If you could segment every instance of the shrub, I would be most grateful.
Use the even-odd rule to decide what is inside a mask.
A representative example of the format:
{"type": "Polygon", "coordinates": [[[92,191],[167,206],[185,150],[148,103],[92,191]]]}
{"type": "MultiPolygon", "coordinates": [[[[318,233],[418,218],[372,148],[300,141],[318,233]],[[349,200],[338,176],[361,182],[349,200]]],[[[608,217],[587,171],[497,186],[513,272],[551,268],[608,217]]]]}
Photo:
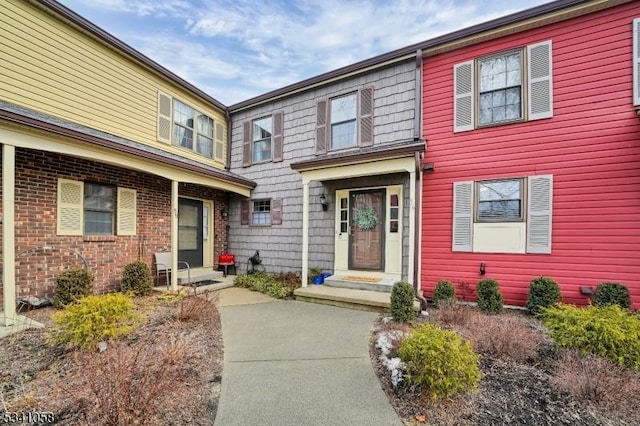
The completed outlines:
{"type": "Polygon", "coordinates": [[[637,409],[637,397],[640,392],[640,374],[614,364],[607,359],[593,355],[583,355],[575,351],[567,351],[562,354],[557,361],[550,382],[555,388],[568,393],[581,402],[586,402],[600,410],[615,415],[620,415],[624,418],[634,419],[636,425],[640,420],[640,414],[637,409]]]}
{"type": "Polygon", "coordinates": [[[439,302],[438,309],[436,313],[438,321],[442,324],[447,325],[453,325],[466,326],[474,315],[479,315],[476,310],[471,309],[470,307],[459,304],[453,299],[447,299],[439,302]]]}
{"type": "Polygon", "coordinates": [[[475,311],[467,323],[468,336],[463,331],[463,335],[469,339],[475,351],[481,354],[508,361],[512,360],[520,362],[538,359],[538,350],[543,342],[544,336],[529,325],[530,318],[521,315],[511,314],[505,314],[498,317],[492,315],[488,316],[475,311]]]}
{"type": "Polygon", "coordinates": [[[92,291],[92,285],[94,278],[93,274],[87,270],[78,268],[64,271],[56,277],[56,284],[54,300],[54,306],[61,308],[82,297],[90,295],[92,291]]]}
{"type": "Polygon", "coordinates": [[[408,384],[423,388],[432,399],[449,396],[456,393],[476,389],[482,376],[478,366],[479,362],[479,356],[473,352],[471,344],[454,332],[441,329],[434,325],[428,323],[410,334],[408,338],[402,341],[398,350],[399,357],[406,364],[408,384]]]}
{"type": "Polygon", "coordinates": [[[480,310],[487,313],[498,313],[502,311],[503,307],[503,298],[500,292],[498,283],[496,280],[488,279],[479,280],[477,287],[477,305],[480,310]]]}
{"type": "Polygon", "coordinates": [[[239,287],[261,292],[275,298],[282,299],[292,297],[295,287],[291,285],[290,277],[270,274],[263,272],[255,272],[257,273],[236,276],[234,280],[234,284],[239,287]]]}
{"type": "Polygon", "coordinates": [[[186,373],[183,362],[191,355],[188,344],[178,341],[164,342],[160,340],[135,349],[121,342],[115,343],[102,353],[81,352],[74,355],[75,366],[84,372],[81,385],[68,386],[66,390],[76,401],[74,406],[84,418],[82,424],[111,425],[140,425],[159,424],[163,421],[158,418],[157,412],[168,400],[178,398],[184,387],[183,381],[186,373]]]}
{"type": "Polygon", "coordinates": [[[455,300],[455,289],[453,285],[450,281],[446,280],[442,280],[437,283],[434,292],[433,297],[433,301],[435,305],[439,307],[442,302],[448,300],[455,300]]]}
{"type": "Polygon", "coordinates": [[[417,314],[413,309],[414,293],[412,285],[407,282],[400,281],[395,283],[392,289],[390,304],[390,309],[392,317],[397,321],[406,322],[416,318],[417,314]]]}
{"type": "Polygon", "coordinates": [[[100,296],[87,296],[67,306],[61,311],[55,313],[53,317],[54,325],[51,341],[60,344],[69,343],[83,349],[95,348],[99,341],[119,338],[128,334],[142,319],[141,315],[133,312],[134,304],[131,297],[121,293],[113,293],[100,296]]]}
{"type": "Polygon", "coordinates": [[[214,305],[217,301],[219,296],[217,291],[212,299],[208,301],[209,295],[205,298],[197,296],[188,297],[179,302],[178,310],[176,314],[176,319],[183,322],[200,321],[207,317],[214,315],[214,305]]]}
{"type": "Polygon", "coordinates": [[[598,285],[596,288],[592,297],[592,303],[597,306],[605,306],[615,304],[627,309],[630,307],[630,296],[629,289],[625,286],[618,283],[606,282],[598,285]]]}
{"type": "Polygon", "coordinates": [[[549,329],[552,337],[559,345],[569,349],[575,349],[583,353],[591,353],[608,358],[616,364],[640,371],[640,319],[616,304],[602,307],[592,306],[585,308],[580,308],[569,305],[560,304],[544,309],[542,315],[543,324],[549,329]]]}
{"type": "Polygon", "coordinates": [[[526,305],[527,310],[530,314],[535,315],[539,314],[541,308],[545,308],[559,302],[561,297],[558,284],[551,278],[541,276],[534,279],[530,282],[528,297],[526,305]]]}
{"type": "Polygon", "coordinates": [[[153,286],[150,269],[146,263],[139,260],[128,264],[124,268],[121,285],[122,291],[130,291],[137,295],[147,295],[152,292],[153,286]]]}

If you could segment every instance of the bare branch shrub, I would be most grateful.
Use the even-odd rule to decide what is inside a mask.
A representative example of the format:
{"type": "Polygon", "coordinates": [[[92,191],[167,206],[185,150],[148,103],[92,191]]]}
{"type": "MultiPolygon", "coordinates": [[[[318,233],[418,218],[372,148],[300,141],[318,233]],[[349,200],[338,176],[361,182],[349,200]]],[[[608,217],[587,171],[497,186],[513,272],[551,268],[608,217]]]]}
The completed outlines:
{"type": "Polygon", "coordinates": [[[462,332],[472,343],[474,350],[482,354],[505,360],[512,360],[520,362],[537,359],[539,355],[538,350],[543,341],[544,336],[533,328],[529,323],[530,319],[517,314],[487,315],[474,311],[466,326],[467,332],[462,332]]]}
{"type": "Polygon", "coordinates": [[[437,319],[441,324],[451,326],[451,325],[462,326],[466,326],[473,316],[481,315],[478,312],[471,308],[457,303],[455,299],[440,300],[437,311],[437,319]]]}
{"type": "Polygon", "coordinates": [[[183,374],[181,364],[187,357],[189,349],[185,343],[177,341],[164,343],[148,343],[136,349],[119,342],[111,344],[104,353],[77,352],[74,356],[74,363],[84,371],[82,386],[63,390],[75,399],[79,408],[87,423],[109,426],[132,425],[145,425],[158,421],[154,416],[159,406],[168,399],[178,397],[180,390],[180,378],[183,374]]]}
{"type": "Polygon", "coordinates": [[[203,296],[192,296],[180,301],[177,308],[176,319],[183,322],[196,321],[200,321],[213,315],[214,305],[218,301],[219,295],[217,291],[213,293],[207,293],[203,296]]]}
{"type": "Polygon", "coordinates": [[[551,384],[556,388],[567,393],[601,411],[640,422],[640,414],[637,409],[637,399],[640,392],[640,373],[617,365],[605,358],[590,354],[582,354],[577,351],[566,351],[557,359],[555,371],[551,379],[551,384]]]}

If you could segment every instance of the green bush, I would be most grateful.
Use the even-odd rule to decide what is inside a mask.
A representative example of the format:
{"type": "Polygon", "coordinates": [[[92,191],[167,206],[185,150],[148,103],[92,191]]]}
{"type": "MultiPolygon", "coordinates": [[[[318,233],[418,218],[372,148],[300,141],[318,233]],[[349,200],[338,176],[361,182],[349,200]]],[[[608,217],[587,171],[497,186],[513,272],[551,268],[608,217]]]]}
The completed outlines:
{"type": "Polygon", "coordinates": [[[413,309],[414,293],[412,285],[403,281],[395,283],[392,289],[390,304],[390,308],[391,314],[394,320],[403,322],[407,322],[417,317],[417,312],[413,309]]]}
{"type": "Polygon", "coordinates": [[[498,281],[491,279],[483,279],[478,282],[477,289],[477,304],[479,309],[484,312],[493,314],[501,312],[503,308],[503,298],[500,292],[498,281]]]}
{"type": "Polygon", "coordinates": [[[54,326],[51,341],[57,344],[69,343],[83,349],[93,349],[102,340],[116,339],[127,335],[142,319],[141,315],[133,311],[134,305],[131,297],[121,293],[113,293],[100,296],[88,296],[78,300],[53,315],[54,326]]]}
{"type": "Polygon", "coordinates": [[[123,271],[121,286],[122,291],[129,292],[129,291],[136,295],[147,295],[151,293],[153,288],[153,284],[149,267],[145,262],[138,260],[126,265],[123,271]]]}
{"type": "Polygon", "coordinates": [[[605,306],[613,304],[617,304],[623,308],[629,309],[630,305],[630,296],[629,289],[625,286],[618,283],[606,282],[598,285],[596,288],[592,297],[592,303],[597,306],[605,306]]]}
{"type": "Polygon", "coordinates": [[[71,269],[64,271],[55,278],[56,285],[54,299],[54,307],[61,308],[69,304],[75,300],[90,295],[92,292],[92,285],[94,278],[93,274],[88,270],[77,268],[79,269],[71,269]]]}
{"type": "Polygon", "coordinates": [[[618,365],[624,366],[640,371],[640,318],[615,304],[602,307],[592,306],[584,308],[580,308],[570,305],[559,304],[542,310],[542,322],[550,331],[551,336],[560,346],[602,356],[608,358],[618,365]]]}
{"type": "Polygon", "coordinates": [[[238,275],[234,280],[234,285],[263,293],[275,298],[283,299],[291,297],[295,288],[291,283],[289,278],[284,275],[275,275],[262,272],[257,272],[252,274],[238,275]]]}
{"type": "Polygon", "coordinates": [[[542,308],[545,308],[553,305],[561,300],[561,296],[558,284],[551,278],[541,276],[534,279],[530,282],[528,297],[526,307],[529,313],[533,315],[539,314],[542,308]]]}
{"type": "Polygon", "coordinates": [[[456,393],[476,389],[482,376],[479,367],[479,356],[473,352],[471,344],[453,331],[443,330],[434,325],[428,323],[410,334],[408,338],[402,341],[398,350],[398,355],[405,364],[407,371],[407,383],[424,389],[432,399],[449,396],[456,393]]]}
{"type": "Polygon", "coordinates": [[[450,281],[446,280],[440,280],[437,284],[434,291],[433,297],[433,301],[436,306],[439,306],[441,302],[451,300],[455,300],[455,289],[453,285],[450,281]]]}

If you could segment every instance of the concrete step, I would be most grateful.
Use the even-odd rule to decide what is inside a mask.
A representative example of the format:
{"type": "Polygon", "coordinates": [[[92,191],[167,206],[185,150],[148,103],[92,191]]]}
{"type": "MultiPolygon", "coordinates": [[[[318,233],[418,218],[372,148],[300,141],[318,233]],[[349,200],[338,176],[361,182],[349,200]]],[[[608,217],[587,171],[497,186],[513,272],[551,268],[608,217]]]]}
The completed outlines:
{"type": "MultiPolygon", "coordinates": [[[[373,291],[358,289],[335,287],[323,285],[311,285],[313,286],[302,287],[295,290],[294,295],[297,300],[314,303],[324,304],[352,309],[363,310],[385,313],[389,312],[390,304],[390,293],[379,291],[373,291]]],[[[420,308],[419,304],[416,300],[413,305],[416,310],[420,308]]]]}
{"type": "Polygon", "coordinates": [[[379,292],[391,293],[395,281],[391,279],[382,279],[376,282],[362,281],[356,281],[356,277],[345,279],[345,276],[336,275],[328,277],[324,281],[324,285],[331,287],[344,288],[358,290],[374,291],[379,292]]]}
{"type": "Polygon", "coordinates": [[[223,277],[223,272],[219,271],[215,271],[210,268],[204,268],[200,269],[192,269],[189,274],[187,270],[181,270],[178,274],[178,285],[187,285],[204,281],[212,281],[221,280],[223,277]]]}

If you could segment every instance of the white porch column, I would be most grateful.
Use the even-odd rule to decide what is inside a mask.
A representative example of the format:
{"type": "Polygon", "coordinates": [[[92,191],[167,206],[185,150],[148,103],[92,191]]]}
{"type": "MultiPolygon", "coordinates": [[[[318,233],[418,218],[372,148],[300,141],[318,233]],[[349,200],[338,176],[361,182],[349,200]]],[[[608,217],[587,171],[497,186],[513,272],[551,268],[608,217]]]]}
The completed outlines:
{"type": "Polygon", "coordinates": [[[415,238],[416,228],[415,224],[416,214],[416,173],[413,171],[409,173],[410,177],[410,186],[409,191],[410,197],[409,220],[409,242],[408,265],[408,273],[407,280],[410,284],[414,284],[414,279],[415,251],[415,238]]]}
{"type": "Polygon", "coordinates": [[[2,272],[3,294],[4,326],[10,326],[15,323],[16,313],[16,294],[15,271],[15,147],[10,145],[2,144],[2,201],[3,213],[2,228],[3,234],[2,238],[3,246],[3,268],[2,272]]]}
{"type": "Polygon", "coordinates": [[[309,182],[303,180],[303,196],[302,235],[302,287],[307,287],[308,279],[308,268],[309,234],[309,182]]]}
{"type": "Polygon", "coordinates": [[[177,291],[178,283],[178,200],[179,182],[175,180],[172,181],[171,198],[171,254],[172,252],[171,261],[171,288],[173,291],[177,291]]]}

